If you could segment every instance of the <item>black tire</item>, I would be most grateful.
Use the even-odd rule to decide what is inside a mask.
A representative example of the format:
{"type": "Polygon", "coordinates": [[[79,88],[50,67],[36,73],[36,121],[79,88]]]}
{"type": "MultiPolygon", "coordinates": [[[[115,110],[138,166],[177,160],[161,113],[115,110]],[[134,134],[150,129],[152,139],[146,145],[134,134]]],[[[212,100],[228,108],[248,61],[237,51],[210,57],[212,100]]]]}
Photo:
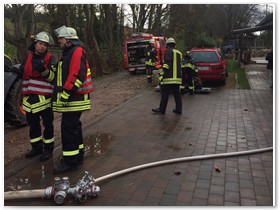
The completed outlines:
{"type": "Polygon", "coordinates": [[[25,113],[22,109],[21,106],[21,98],[22,100],[21,91],[21,80],[19,79],[17,79],[13,84],[10,89],[9,92],[6,97],[4,108],[5,109],[4,113],[4,119],[6,123],[7,121],[10,125],[18,127],[26,126],[27,125],[25,113]]]}

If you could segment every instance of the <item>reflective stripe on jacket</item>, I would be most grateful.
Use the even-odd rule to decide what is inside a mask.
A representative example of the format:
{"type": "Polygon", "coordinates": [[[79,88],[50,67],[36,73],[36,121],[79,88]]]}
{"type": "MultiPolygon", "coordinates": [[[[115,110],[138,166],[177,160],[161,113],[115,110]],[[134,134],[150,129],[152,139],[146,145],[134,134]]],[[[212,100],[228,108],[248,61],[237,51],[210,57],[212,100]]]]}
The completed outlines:
{"type": "Polygon", "coordinates": [[[178,50],[170,48],[167,48],[166,52],[165,52],[163,68],[163,78],[161,83],[162,85],[169,84],[181,84],[182,82],[181,61],[182,63],[182,53],[178,50]]]}
{"type": "MultiPolygon", "coordinates": [[[[33,69],[32,63],[33,53],[29,53],[27,57],[26,61],[23,65],[22,87],[22,94],[25,95],[35,94],[38,95],[46,95],[51,96],[53,92],[53,86],[47,80],[42,77],[40,73],[34,70],[33,69]]],[[[49,68],[50,60],[52,56],[50,53],[46,53],[46,54],[43,59],[44,63],[45,68],[49,68]]]]}
{"type": "Polygon", "coordinates": [[[186,68],[184,69],[189,68],[195,72],[198,72],[198,70],[196,66],[192,63],[187,61],[188,60],[183,60],[181,67],[182,68],[186,68]]]}
{"type": "Polygon", "coordinates": [[[64,49],[62,59],[58,63],[55,69],[56,73],[55,78],[55,83],[53,103],[53,111],[58,112],[64,112],[83,111],[91,109],[89,93],[93,91],[91,76],[91,71],[85,55],[85,51],[81,47],[77,46],[71,46],[70,48],[64,49]],[[65,91],[70,95],[68,101],[68,106],[63,106],[60,102],[60,98],[63,91],[65,91]]]}
{"type": "Polygon", "coordinates": [[[24,96],[23,99],[22,103],[22,107],[24,111],[32,113],[36,113],[44,110],[51,107],[51,98],[50,96],[38,95],[27,95],[29,96],[24,96]]]}
{"type": "Polygon", "coordinates": [[[145,50],[145,56],[146,56],[145,60],[145,64],[150,66],[154,66],[156,65],[157,53],[155,47],[154,47],[150,45],[148,45],[145,50]]]}

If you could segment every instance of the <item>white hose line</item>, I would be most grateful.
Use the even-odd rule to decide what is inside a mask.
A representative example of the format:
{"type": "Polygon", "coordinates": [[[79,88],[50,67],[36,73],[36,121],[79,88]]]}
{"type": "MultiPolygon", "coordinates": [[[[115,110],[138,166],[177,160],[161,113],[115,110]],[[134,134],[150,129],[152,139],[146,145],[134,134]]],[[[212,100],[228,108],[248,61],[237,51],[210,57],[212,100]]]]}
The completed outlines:
{"type": "MultiPolygon", "coordinates": [[[[224,153],[207,155],[203,155],[188,157],[169,159],[161,161],[154,162],[146,164],[140,165],[126,169],[106,175],[101,177],[94,180],[95,184],[104,180],[118,176],[135,171],[151,167],[167,164],[179,162],[189,161],[202,160],[218,158],[222,158],[245,155],[249,155],[253,154],[266,152],[273,151],[273,147],[268,147],[266,148],[243,151],[238,152],[224,153]]],[[[4,192],[4,200],[18,199],[23,198],[41,198],[45,196],[45,189],[39,189],[35,190],[30,190],[14,191],[4,192]]]]}
{"type": "Polygon", "coordinates": [[[4,200],[8,200],[30,198],[41,198],[45,197],[45,189],[35,189],[33,190],[26,190],[16,191],[12,191],[4,192],[4,200]]]}
{"type": "Polygon", "coordinates": [[[133,167],[126,169],[113,173],[109,174],[99,178],[95,179],[95,183],[103,181],[110,178],[134,171],[142,169],[156,166],[160,165],[173,163],[178,162],[190,161],[199,160],[211,159],[216,158],[229,157],[236,156],[253,154],[258,153],[267,152],[273,150],[273,147],[269,147],[267,148],[266,148],[251,150],[237,152],[225,153],[218,154],[204,155],[188,157],[179,158],[169,159],[161,161],[154,162],[146,164],[133,167]]]}

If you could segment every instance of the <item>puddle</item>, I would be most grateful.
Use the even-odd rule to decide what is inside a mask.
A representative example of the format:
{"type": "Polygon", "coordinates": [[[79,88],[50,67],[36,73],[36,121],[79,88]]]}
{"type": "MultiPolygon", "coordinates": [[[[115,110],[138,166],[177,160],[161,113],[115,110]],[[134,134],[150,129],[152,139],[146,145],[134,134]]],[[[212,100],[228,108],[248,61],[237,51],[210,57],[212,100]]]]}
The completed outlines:
{"type": "MultiPolygon", "coordinates": [[[[60,164],[60,160],[63,156],[60,156],[53,161],[47,161],[43,164],[41,163],[30,165],[21,173],[17,176],[8,181],[5,185],[5,191],[16,191],[20,190],[39,189],[44,189],[54,183],[53,167],[60,164]]],[[[103,154],[109,149],[113,139],[113,136],[109,133],[98,133],[91,135],[84,137],[84,143],[85,159],[93,156],[97,156],[103,154]]],[[[61,175],[64,176],[64,174],[61,175]]]]}
{"type": "Polygon", "coordinates": [[[14,182],[15,183],[11,183],[7,186],[7,190],[10,191],[22,190],[30,187],[30,183],[29,178],[25,177],[26,178],[16,178],[14,182]]]}
{"type": "MultiPolygon", "coordinates": [[[[96,133],[96,134],[85,136],[84,137],[84,156],[85,160],[86,158],[100,155],[106,152],[109,148],[113,139],[113,138],[112,134],[108,133],[96,133]]],[[[55,164],[58,165],[60,164],[60,160],[62,159],[62,155],[59,155],[58,158],[55,159],[55,164]]]]}
{"type": "Polygon", "coordinates": [[[95,135],[91,135],[84,138],[84,144],[85,148],[84,149],[85,155],[84,153],[85,158],[91,156],[95,156],[100,155],[107,151],[113,139],[113,137],[111,134],[107,133],[98,133],[95,135]]]}
{"type": "Polygon", "coordinates": [[[27,190],[44,188],[50,185],[49,183],[53,183],[53,163],[51,160],[50,162],[42,164],[42,163],[30,165],[31,166],[26,167],[24,171],[23,171],[18,175],[10,179],[5,184],[5,191],[10,191],[27,190]]]}

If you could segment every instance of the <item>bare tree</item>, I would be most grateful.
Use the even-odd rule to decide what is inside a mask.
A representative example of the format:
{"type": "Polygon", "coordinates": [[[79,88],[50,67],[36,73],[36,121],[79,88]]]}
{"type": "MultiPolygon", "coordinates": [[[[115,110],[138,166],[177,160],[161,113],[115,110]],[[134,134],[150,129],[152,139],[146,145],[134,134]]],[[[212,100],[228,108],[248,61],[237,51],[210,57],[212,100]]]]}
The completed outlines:
{"type": "Polygon", "coordinates": [[[27,54],[28,53],[27,49],[29,44],[30,44],[30,38],[31,36],[34,32],[34,5],[32,4],[24,4],[22,5],[18,4],[14,4],[10,5],[6,4],[5,7],[4,12],[6,17],[9,17],[11,21],[14,26],[14,36],[11,36],[10,30],[6,27],[6,23],[4,26],[4,36],[5,40],[15,46],[16,46],[17,50],[17,60],[21,61],[27,54]]]}
{"type": "Polygon", "coordinates": [[[94,25],[97,19],[96,14],[96,6],[92,4],[87,4],[89,5],[83,5],[83,7],[86,19],[86,38],[89,48],[93,50],[88,54],[92,55],[91,54],[93,55],[93,59],[88,58],[91,65],[91,66],[95,66],[95,68],[94,70],[96,75],[103,75],[102,59],[100,55],[99,45],[98,44],[95,37],[94,32],[94,25]]]}
{"type": "Polygon", "coordinates": [[[107,56],[107,62],[106,62],[109,66],[110,67],[108,72],[116,71],[121,65],[122,68],[123,64],[120,64],[120,58],[122,61],[123,57],[124,56],[120,56],[123,52],[123,32],[120,32],[120,30],[123,30],[123,8],[121,5],[111,4],[101,4],[100,6],[99,4],[100,12],[100,32],[102,36],[102,45],[107,52],[106,54],[107,56]]]}
{"type": "Polygon", "coordinates": [[[150,8],[151,8],[151,5],[141,4],[129,4],[130,7],[132,12],[132,16],[133,22],[132,21],[133,31],[136,32],[142,32],[144,31],[144,27],[148,17],[150,8]]]}
{"type": "Polygon", "coordinates": [[[225,31],[230,32],[234,29],[242,28],[251,26],[252,20],[252,16],[253,18],[256,13],[259,13],[259,9],[257,4],[227,4],[222,6],[225,12],[225,18],[227,30],[225,31]]]}

